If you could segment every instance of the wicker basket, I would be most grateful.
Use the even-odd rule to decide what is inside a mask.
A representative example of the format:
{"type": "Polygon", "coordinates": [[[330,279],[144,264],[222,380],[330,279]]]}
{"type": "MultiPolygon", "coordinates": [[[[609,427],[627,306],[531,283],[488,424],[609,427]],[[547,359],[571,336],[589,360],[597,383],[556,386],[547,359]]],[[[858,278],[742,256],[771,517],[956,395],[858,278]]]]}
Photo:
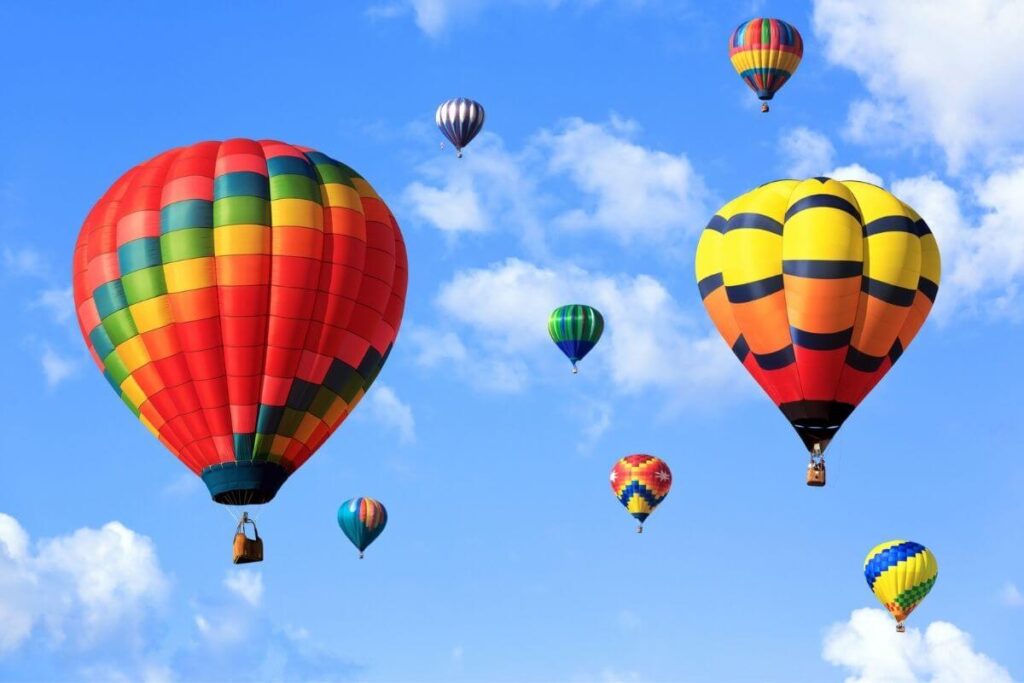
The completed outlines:
{"type": "Polygon", "coordinates": [[[233,564],[259,562],[263,560],[263,543],[253,520],[247,517],[247,513],[243,513],[243,517],[239,523],[234,537],[233,548],[233,564]],[[245,524],[252,524],[255,537],[251,539],[246,536],[245,529],[245,524]]]}

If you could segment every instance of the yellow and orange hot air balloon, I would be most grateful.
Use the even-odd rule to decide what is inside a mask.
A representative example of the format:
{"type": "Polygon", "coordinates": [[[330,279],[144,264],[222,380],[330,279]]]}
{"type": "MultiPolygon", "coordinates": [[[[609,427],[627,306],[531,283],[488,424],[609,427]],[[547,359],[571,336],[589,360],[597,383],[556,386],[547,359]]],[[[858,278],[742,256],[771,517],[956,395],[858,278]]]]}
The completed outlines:
{"type": "Polygon", "coordinates": [[[883,188],[863,182],[814,178],[771,182],[731,200],[716,213],[702,233],[696,253],[696,279],[705,306],[713,322],[741,362],[789,420],[812,454],[812,466],[820,469],[820,480],[807,479],[811,485],[824,485],[823,452],[844,421],[897,360],[920,329],[936,298],[940,276],[940,258],[936,240],[921,216],[883,188]]]}

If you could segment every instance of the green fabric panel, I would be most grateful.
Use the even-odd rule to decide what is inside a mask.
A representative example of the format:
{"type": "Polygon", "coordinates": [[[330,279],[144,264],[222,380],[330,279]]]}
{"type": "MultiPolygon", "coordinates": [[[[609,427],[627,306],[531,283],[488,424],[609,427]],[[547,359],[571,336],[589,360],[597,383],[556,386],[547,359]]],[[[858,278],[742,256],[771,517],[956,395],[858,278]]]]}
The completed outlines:
{"type": "Polygon", "coordinates": [[[139,409],[126,394],[122,392],[120,397],[125,404],[138,419],[140,413],[139,409]]]}
{"type": "Polygon", "coordinates": [[[322,202],[320,186],[309,178],[301,175],[285,174],[270,177],[270,192],[272,200],[286,198],[292,198],[309,200],[321,204],[322,202]]]}
{"type": "Polygon", "coordinates": [[[128,309],[122,309],[102,321],[103,326],[115,347],[139,334],[132,317],[128,309]]]}
{"type": "Polygon", "coordinates": [[[147,300],[167,293],[167,289],[162,266],[154,266],[123,275],[121,280],[128,303],[132,304],[147,300]]]}
{"type": "Polygon", "coordinates": [[[186,260],[214,255],[213,230],[208,228],[196,228],[176,231],[162,235],[160,239],[161,256],[164,263],[186,260]]]}
{"type": "Polygon", "coordinates": [[[215,226],[220,227],[230,225],[249,224],[270,225],[270,209],[269,202],[262,198],[246,196],[235,196],[221,199],[214,202],[213,213],[213,222],[215,226]]]}
{"type": "Polygon", "coordinates": [[[349,176],[340,168],[334,165],[328,164],[317,164],[315,167],[321,179],[323,184],[340,184],[355,188],[349,176]]]}
{"type": "Polygon", "coordinates": [[[127,379],[130,374],[129,370],[116,352],[113,352],[103,359],[104,367],[110,376],[110,379],[119,387],[124,380],[127,379]]]}
{"type": "Polygon", "coordinates": [[[308,412],[323,420],[334,401],[341,398],[325,386],[320,388],[308,410],[308,412]]]}
{"type": "Polygon", "coordinates": [[[290,437],[294,435],[298,427],[305,415],[305,412],[298,411],[287,407],[284,412],[282,419],[278,428],[278,434],[290,437]]]}

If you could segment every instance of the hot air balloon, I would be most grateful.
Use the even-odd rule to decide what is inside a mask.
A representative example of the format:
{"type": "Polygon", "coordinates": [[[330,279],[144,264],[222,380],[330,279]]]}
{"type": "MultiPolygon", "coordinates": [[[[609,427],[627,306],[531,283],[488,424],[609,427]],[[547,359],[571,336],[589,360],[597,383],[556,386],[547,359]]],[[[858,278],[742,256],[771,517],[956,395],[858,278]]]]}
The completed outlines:
{"type": "Polygon", "coordinates": [[[639,523],[636,533],[643,533],[643,523],[668,494],[672,483],[672,476],[668,465],[658,457],[644,454],[634,454],[622,458],[614,464],[610,474],[610,482],[612,490],[619,501],[639,523]]]}
{"type": "Polygon", "coordinates": [[[904,621],[932,589],[937,578],[937,561],[932,552],[920,544],[910,541],[894,540],[878,545],[869,552],[865,560],[864,571],[869,588],[897,621],[896,630],[901,633],[905,631],[904,621]]]}
{"type": "Polygon", "coordinates": [[[224,504],[261,504],[272,500],[283,483],[322,445],[364,396],[390,353],[402,316],[407,283],[406,250],[395,218],[367,181],[347,166],[318,151],[274,141],[235,139],[174,148],[128,171],[103,195],[84,221],[74,253],[74,297],[80,328],[93,358],[116,393],[143,425],[206,484],[214,501],[224,504]]]}
{"type": "Polygon", "coordinates": [[[385,507],[379,502],[369,497],[360,497],[348,500],[339,508],[337,517],[339,526],[348,538],[359,551],[359,558],[363,558],[365,549],[383,532],[387,522],[387,513],[385,507]]]}
{"type": "Polygon", "coordinates": [[[711,319],[738,358],[791,423],[812,455],[807,484],[824,485],[823,452],[844,421],[903,353],[924,322],[936,297],[940,276],[940,256],[934,236],[917,212],[883,189],[864,182],[815,178],[807,180],[782,180],[768,183],[729,202],[713,217],[701,235],[696,254],[696,276],[699,290],[711,319]]]}
{"type": "Polygon", "coordinates": [[[795,27],[782,20],[766,18],[753,18],[739,25],[732,34],[729,41],[729,54],[734,69],[763,102],[761,111],[769,112],[768,102],[774,95],[790,78],[797,69],[803,55],[803,43],[801,35],[795,27]]]}
{"type": "Polygon", "coordinates": [[[548,325],[549,334],[554,342],[571,361],[573,375],[578,372],[577,363],[589,353],[599,340],[605,327],[602,314],[595,308],[580,304],[562,306],[554,310],[549,318],[548,325]]]}
{"type": "Polygon", "coordinates": [[[485,118],[484,108],[478,102],[465,98],[458,98],[445,101],[436,109],[435,120],[436,124],[442,133],[451,143],[455,147],[458,159],[463,156],[462,151],[475,137],[482,128],[485,118]]]}

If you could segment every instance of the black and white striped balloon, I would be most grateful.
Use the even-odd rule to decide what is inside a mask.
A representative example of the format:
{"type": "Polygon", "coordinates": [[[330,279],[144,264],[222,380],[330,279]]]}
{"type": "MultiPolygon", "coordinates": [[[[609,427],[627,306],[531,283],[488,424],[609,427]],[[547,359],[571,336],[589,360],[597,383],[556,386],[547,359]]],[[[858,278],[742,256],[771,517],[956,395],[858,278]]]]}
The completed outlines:
{"type": "Polygon", "coordinates": [[[479,132],[483,126],[485,117],[484,108],[478,102],[465,98],[454,98],[446,101],[439,106],[436,112],[435,119],[437,125],[440,130],[456,149],[458,157],[462,158],[462,150],[479,132]]]}

